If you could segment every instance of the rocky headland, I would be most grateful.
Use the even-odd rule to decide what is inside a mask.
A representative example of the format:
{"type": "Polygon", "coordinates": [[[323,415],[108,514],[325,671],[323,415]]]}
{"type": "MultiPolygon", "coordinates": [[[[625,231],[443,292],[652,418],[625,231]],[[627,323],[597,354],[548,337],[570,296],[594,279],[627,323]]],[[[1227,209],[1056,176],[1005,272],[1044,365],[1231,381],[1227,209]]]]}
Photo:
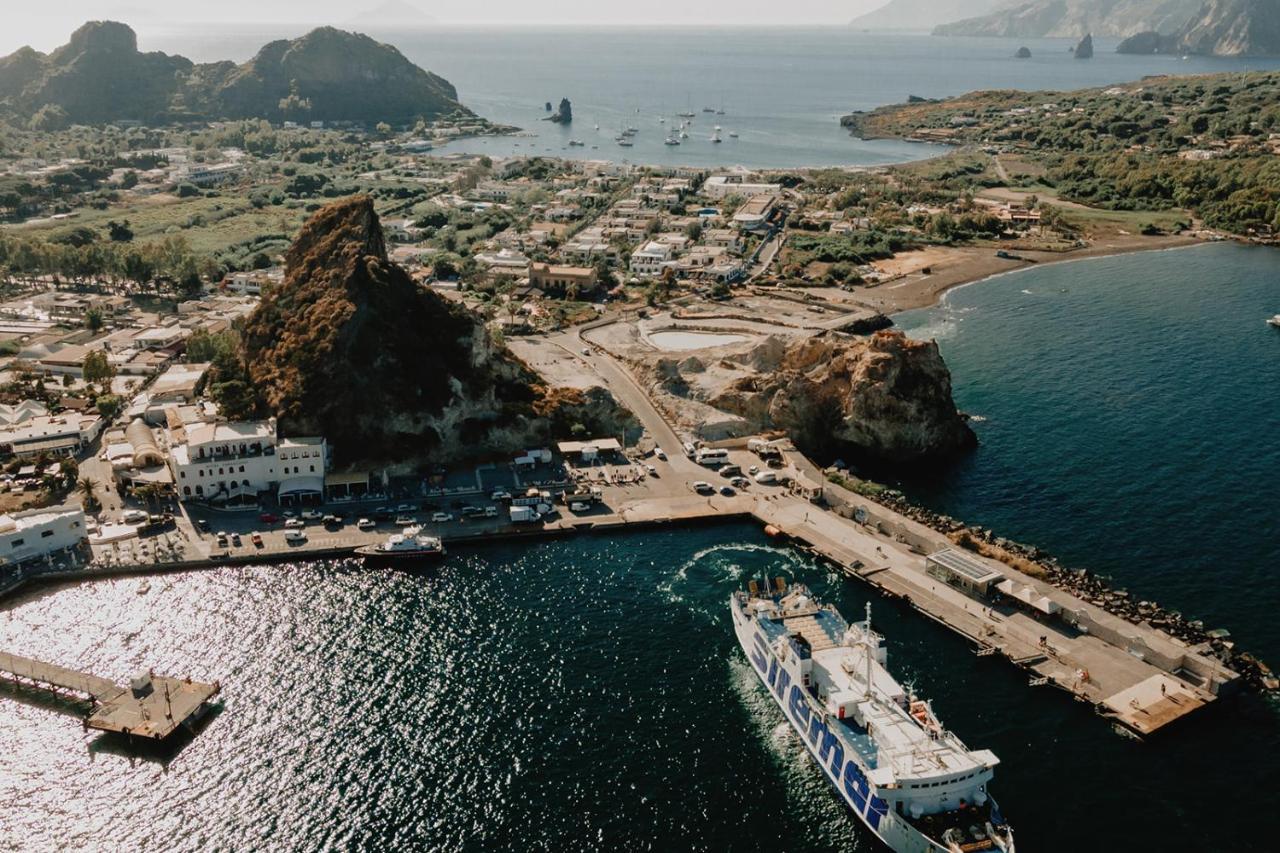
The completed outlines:
{"type": "Polygon", "coordinates": [[[678,420],[696,428],[704,438],[717,439],[775,430],[787,432],[801,450],[817,458],[842,458],[871,465],[912,463],[952,455],[975,446],[976,438],[952,399],[950,375],[934,342],[913,341],[897,331],[880,331],[867,337],[828,332],[810,336],[770,335],[758,341],[685,356],[629,354],[634,368],[678,420]]]}
{"type": "Polygon", "coordinates": [[[79,27],[66,44],[46,55],[27,47],[0,59],[0,112],[29,122],[40,116],[41,130],[71,123],[92,124],[128,120],[154,124],[222,119],[261,118],[271,120],[381,122],[400,124],[466,111],[458,101],[456,89],[448,81],[413,64],[395,48],[365,36],[324,26],[296,39],[270,42],[246,63],[220,62],[197,64],[181,56],[139,51],[135,32],[123,23],[96,20],[79,27]]]}
{"type": "Polygon", "coordinates": [[[370,198],[356,197],[325,206],[309,220],[286,255],[286,280],[266,296],[243,326],[243,358],[262,413],[276,416],[287,434],[323,434],[337,450],[341,463],[380,462],[407,469],[423,461],[456,461],[484,454],[502,454],[567,434],[575,423],[611,435],[630,418],[604,389],[548,389],[526,365],[494,340],[478,316],[419,284],[388,258],[382,229],[370,198]]]}

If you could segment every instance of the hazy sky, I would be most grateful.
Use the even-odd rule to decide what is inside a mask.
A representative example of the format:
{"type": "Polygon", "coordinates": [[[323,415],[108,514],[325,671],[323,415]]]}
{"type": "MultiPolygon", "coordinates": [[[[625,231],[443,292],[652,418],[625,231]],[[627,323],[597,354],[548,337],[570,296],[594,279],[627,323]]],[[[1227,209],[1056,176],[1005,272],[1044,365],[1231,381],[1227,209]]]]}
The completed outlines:
{"type": "MultiPolygon", "coordinates": [[[[844,24],[859,14],[885,4],[889,0],[633,0],[627,3],[620,0],[395,0],[414,6],[443,24],[494,25],[573,23],[587,25],[639,24],[715,24],[719,25],[812,24],[844,24]]],[[[124,21],[142,33],[168,24],[204,21],[254,23],[296,22],[301,25],[327,23],[354,28],[359,27],[360,13],[381,6],[386,0],[161,0],[0,0],[0,52],[7,52],[26,43],[44,51],[64,42],[66,35],[85,20],[105,18],[124,21]]]]}

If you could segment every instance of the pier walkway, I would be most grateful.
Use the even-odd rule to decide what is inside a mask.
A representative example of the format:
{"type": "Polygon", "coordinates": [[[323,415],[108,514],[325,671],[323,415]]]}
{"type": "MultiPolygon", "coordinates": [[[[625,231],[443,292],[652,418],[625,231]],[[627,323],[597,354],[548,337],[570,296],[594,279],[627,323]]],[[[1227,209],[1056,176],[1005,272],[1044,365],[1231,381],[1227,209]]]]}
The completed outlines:
{"type": "Polygon", "coordinates": [[[94,705],[85,722],[87,728],[160,741],[201,716],[220,689],[218,682],[210,684],[146,673],[134,679],[130,686],[120,686],[111,680],[58,665],[6,652],[0,652],[0,674],[19,684],[25,684],[88,697],[94,705]]]}

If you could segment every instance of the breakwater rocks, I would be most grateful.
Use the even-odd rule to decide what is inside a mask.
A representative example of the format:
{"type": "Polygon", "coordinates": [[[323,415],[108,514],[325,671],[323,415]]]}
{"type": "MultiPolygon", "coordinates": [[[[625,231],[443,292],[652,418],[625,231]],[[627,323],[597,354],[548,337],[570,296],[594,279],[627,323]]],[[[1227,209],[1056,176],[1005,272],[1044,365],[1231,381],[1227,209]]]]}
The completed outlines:
{"type": "Polygon", "coordinates": [[[1241,675],[1245,682],[1258,691],[1280,689],[1280,683],[1266,664],[1247,652],[1237,649],[1228,632],[1220,629],[1207,629],[1201,620],[1189,619],[1150,600],[1138,600],[1127,591],[1113,587],[1107,579],[1085,569],[1072,569],[1062,566],[1057,559],[1042,549],[999,536],[989,529],[967,524],[915,504],[899,491],[886,490],[874,496],[877,502],[950,538],[960,546],[999,560],[1052,585],[1135,625],[1145,624],[1162,631],[1195,649],[1216,658],[1241,675]]]}

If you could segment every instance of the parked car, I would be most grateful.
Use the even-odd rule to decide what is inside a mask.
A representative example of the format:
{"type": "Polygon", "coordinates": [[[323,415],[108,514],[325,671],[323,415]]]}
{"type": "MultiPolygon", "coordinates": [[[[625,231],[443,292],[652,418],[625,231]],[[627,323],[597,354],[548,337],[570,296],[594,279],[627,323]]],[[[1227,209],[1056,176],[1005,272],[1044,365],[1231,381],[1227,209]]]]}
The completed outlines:
{"type": "Polygon", "coordinates": [[[588,512],[591,508],[591,504],[589,503],[579,501],[575,501],[570,504],[569,508],[571,512],[578,513],[588,512]]]}
{"type": "Polygon", "coordinates": [[[300,529],[305,527],[305,522],[299,519],[293,518],[288,518],[284,523],[284,527],[291,530],[300,529]]]}
{"type": "Polygon", "coordinates": [[[318,520],[322,518],[322,514],[315,510],[308,509],[301,512],[300,517],[307,520],[318,520]]]}
{"type": "Polygon", "coordinates": [[[122,515],[122,521],[127,524],[138,524],[146,522],[148,517],[147,512],[136,509],[131,509],[125,511],[122,515]]]}
{"type": "Polygon", "coordinates": [[[302,543],[307,541],[307,536],[301,529],[293,529],[285,530],[284,538],[287,543],[294,544],[302,543]]]}
{"type": "Polygon", "coordinates": [[[274,524],[280,521],[279,517],[269,512],[260,514],[259,518],[260,522],[267,524],[274,524]]]}
{"type": "Polygon", "coordinates": [[[340,527],[343,522],[342,518],[337,515],[331,514],[329,515],[325,515],[322,520],[325,526],[331,528],[340,527]]]}
{"type": "Polygon", "coordinates": [[[411,526],[416,523],[415,519],[409,515],[400,515],[395,518],[394,522],[397,526],[404,527],[411,526]]]}
{"type": "Polygon", "coordinates": [[[667,455],[662,448],[656,448],[655,453],[656,457],[660,460],[667,461],[667,455]]]}
{"type": "Polygon", "coordinates": [[[495,490],[491,495],[491,500],[496,501],[501,501],[510,500],[512,497],[511,493],[504,490],[495,490]]]}
{"type": "Polygon", "coordinates": [[[700,494],[714,494],[715,488],[710,483],[703,481],[698,481],[693,484],[694,490],[700,494]]]}
{"type": "Polygon", "coordinates": [[[226,532],[220,531],[216,535],[216,544],[221,547],[226,547],[228,543],[228,536],[226,532]]]}
{"type": "Polygon", "coordinates": [[[396,512],[401,513],[412,513],[417,509],[411,504],[404,503],[396,506],[396,512]]]}
{"type": "Polygon", "coordinates": [[[259,533],[255,532],[251,534],[251,541],[254,546],[259,548],[263,547],[263,541],[262,537],[259,533]]]}
{"type": "Polygon", "coordinates": [[[434,523],[447,523],[453,520],[452,514],[445,512],[434,512],[431,517],[431,521],[434,523]]]}
{"type": "Polygon", "coordinates": [[[242,540],[240,535],[237,531],[237,533],[232,533],[231,538],[231,544],[237,547],[242,546],[242,540]]]}
{"type": "Polygon", "coordinates": [[[731,480],[732,485],[741,490],[749,487],[750,481],[744,477],[738,477],[731,480]]]}
{"type": "Polygon", "coordinates": [[[758,472],[754,477],[755,482],[766,485],[776,484],[778,480],[777,475],[773,470],[758,472]]]}
{"type": "Polygon", "coordinates": [[[658,477],[659,475],[657,470],[655,466],[650,464],[645,467],[650,477],[658,477]]]}
{"type": "Polygon", "coordinates": [[[733,497],[736,493],[735,489],[731,486],[727,485],[723,485],[719,490],[721,495],[728,497],[733,497]]]}
{"type": "Polygon", "coordinates": [[[195,523],[198,530],[202,532],[207,533],[211,531],[211,527],[208,521],[204,519],[198,519],[195,523]]]}
{"type": "Polygon", "coordinates": [[[376,528],[376,522],[368,518],[360,518],[356,525],[359,530],[368,530],[376,528]]]}
{"type": "Polygon", "coordinates": [[[494,506],[489,506],[484,509],[484,516],[488,518],[493,518],[498,516],[498,508],[494,506]]]}

